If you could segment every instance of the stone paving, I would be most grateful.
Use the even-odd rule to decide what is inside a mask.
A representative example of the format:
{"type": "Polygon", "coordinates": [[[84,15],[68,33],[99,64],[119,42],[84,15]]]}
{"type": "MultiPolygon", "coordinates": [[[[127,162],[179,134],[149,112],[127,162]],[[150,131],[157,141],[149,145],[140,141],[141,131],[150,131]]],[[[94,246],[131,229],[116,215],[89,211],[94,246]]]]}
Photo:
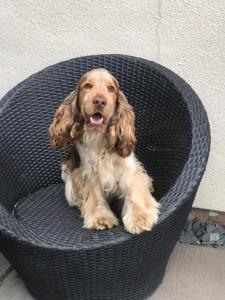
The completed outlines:
{"type": "Polygon", "coordinates": [[[218,248],[225,248],[225,226],[214,224],[200,223],[199,221],[195,220],[193,221],[189,221],[185,224],[184,229],[180,237],[180,241],[181,243],[190,244],[197,244],[206,246],[210,246],[218,248]]]}

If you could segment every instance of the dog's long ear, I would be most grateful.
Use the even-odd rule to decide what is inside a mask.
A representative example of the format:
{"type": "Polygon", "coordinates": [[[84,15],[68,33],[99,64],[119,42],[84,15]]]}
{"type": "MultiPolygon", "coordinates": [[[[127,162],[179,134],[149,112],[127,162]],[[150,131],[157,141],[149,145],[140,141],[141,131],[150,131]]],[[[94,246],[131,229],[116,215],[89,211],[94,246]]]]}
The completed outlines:
{"type": "Polygon", "coordinates": [[[59,149],[64,148],[73,143],[77,136],[80,128],[80,114],[78,110],[78,90],[76,87],[76,90],[72,91],[65,99],[63,103],[59,106],[54,115],[53,121],[49,128],[50,137],[51,145],[54,149],[59,149]]]}
{"type": "Polygon", "coordinates": [[[129,104],[127,99],[123,93],[123,92],[119,91],[119,95],[117,101],[117,105],[113,116],[109,125],[107,139],[108,145],[107,145],[110,150],[115,151],[121,156],[124,157],[129,156],[132,151],[134,147],[136,141],[135,132],[135,115],[133,111],[133,107],[129,104]]]}

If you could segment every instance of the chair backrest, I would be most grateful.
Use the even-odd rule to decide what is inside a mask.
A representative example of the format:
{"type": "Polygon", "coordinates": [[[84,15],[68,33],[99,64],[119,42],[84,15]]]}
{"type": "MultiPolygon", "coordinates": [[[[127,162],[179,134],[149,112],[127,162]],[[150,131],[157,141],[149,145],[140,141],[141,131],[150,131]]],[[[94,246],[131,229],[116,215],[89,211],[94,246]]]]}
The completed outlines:
{"type": "Polygon", "coordinates": [[[158,69],[157,64],[133,57],[117,55],[99,55],[78,58],[53,65],[32,76],[17,86],[4,97],[0,105],[0,199],[6,199],[3,204],[10,209],[20,197],[53,183],[60,182],[60,170],[59,166],[61,158],[65,156],[65,151],[55,151],[50,148],[49,142],[48,127],[52,120],[54,111],[67,95],[79,81],[81,75],[92,68],[103,67],[109,70],[118,80],[122,89],[135,109],[136,117],[136,129],[138,142],[136,149],[137,156],[144,164],[146,168],[155,179],[156,195],[158,199],[168,191],[180,173],[188,157],[190,151],[192,134],[191,122],[186,103],[172,82],[158,69]]]}

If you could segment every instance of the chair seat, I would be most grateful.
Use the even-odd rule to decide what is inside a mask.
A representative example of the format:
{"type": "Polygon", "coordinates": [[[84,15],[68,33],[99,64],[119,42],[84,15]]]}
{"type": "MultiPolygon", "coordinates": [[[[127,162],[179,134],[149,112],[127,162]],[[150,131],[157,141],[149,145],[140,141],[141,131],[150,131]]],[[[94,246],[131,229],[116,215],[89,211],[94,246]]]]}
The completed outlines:
{"type": "MultiPolygon", "coordinates": [[[[21,199],[16,205],[14,213],[16,218],[26,226],[30,228],[31,227],[37,232],[42,235],[47,244],[56,244],[76,248],[85,248],[94,247],[98,245],[117,243],[123,239],[131,235],[124,230],[122,223],[120,219],[120,225],[116,228],[100,231],[94,230],[90,230],[83,228],[83,220],[80,215],[80,211],[75,207],[70,207],[65,198],[65,190],[64,184],[51,184],[47,187],[39,190],[21,199]]],[[[111,207],[115,214],[120,218],[120,204],[117,199],[113,199],[111,207]]]]}

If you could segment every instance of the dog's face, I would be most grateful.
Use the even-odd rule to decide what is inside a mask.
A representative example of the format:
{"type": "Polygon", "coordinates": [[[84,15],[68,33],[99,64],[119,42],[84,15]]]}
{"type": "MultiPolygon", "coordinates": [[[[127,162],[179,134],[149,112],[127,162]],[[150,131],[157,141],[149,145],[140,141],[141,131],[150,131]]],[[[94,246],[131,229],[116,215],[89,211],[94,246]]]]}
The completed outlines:
{"type": "Polygon", "coordinates": [[[78,103],[80,111],[83,116],[86,125],[90,128],[96,130],[103,129],[108,123],[110,119],[113,115],[115,110],[119,91],[117,82],[115,78],[107,71],[103,69],[96,69],[98,70],[93,70],[85,74],[82,78],[79,84],[78,89],[79,96],[78,103]]]}
{"type": "Polygon", "coordinates": [[[55,114],[53,122],[50,127],[51,143],[56,150],[74,143],[78,138],[82,143],[82,133],[84,129],[87,131],[102,131],[105,137],[106,143],[106,148],[110,151],[117,151],[119,155],[126,156],[130,154],[135,143],[134,120],[135,119],[132,107],[129,104],[124,94],[120,91],[118,82],[106,69],[94,69],[83,75],[75,90],[71,92],[57,110],[55,114]]]}

